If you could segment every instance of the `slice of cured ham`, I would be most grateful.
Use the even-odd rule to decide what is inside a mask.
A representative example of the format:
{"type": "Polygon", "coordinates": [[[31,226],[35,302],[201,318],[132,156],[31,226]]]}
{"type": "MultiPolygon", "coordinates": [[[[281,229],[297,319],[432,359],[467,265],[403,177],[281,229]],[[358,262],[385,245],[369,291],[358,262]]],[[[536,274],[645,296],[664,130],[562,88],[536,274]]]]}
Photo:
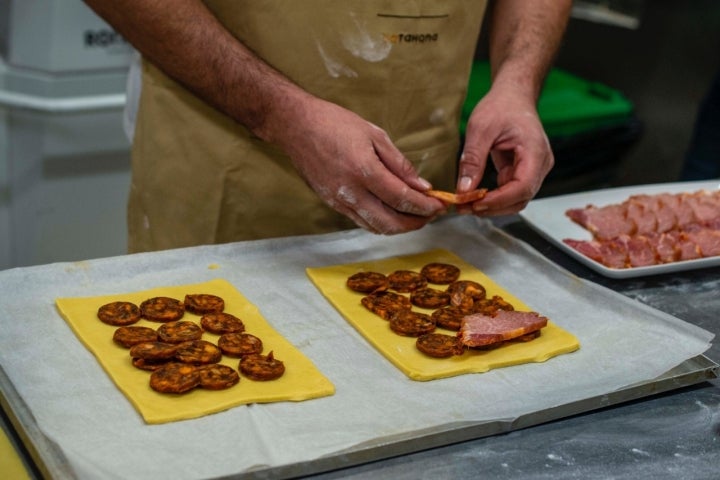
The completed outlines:
{"type": "Polygon", "coordinates": [[[548,319],[534,312],[506,311],[502,310],[497,312],[495,316],[490,316],[482,314],[473,314],[465,316],[462,321],[458,336],[462,344],[469,347],[480,347],[494,344],[500,342],[517,338],[539,330],[547,325],[548,319]]]}
{"type": "Polygon", "coordinates": [[[627,218],[627,205],[610,205],[603,207],[598,207],[589,205],[581,209],[571,209],[566,212],[567,216],[591,232],[596,238],[603,239],[610,239],[623,234],[630,235],[636,231],[636,227],[632,220],[627,218]]]}
{"type": "Polygon", "coordinates": [[[593,236],[592,240],[563,239],[564,243],[586,256],[610,268],[625,268],[640,267],[720,255],[720,190],[714,191],[701,190],[696,192],[675,194],[635,195],[620,203],[598,207],[590,204],[583,208],[570,209],[565,213],[571,220],[587,229],[593,236]]]}

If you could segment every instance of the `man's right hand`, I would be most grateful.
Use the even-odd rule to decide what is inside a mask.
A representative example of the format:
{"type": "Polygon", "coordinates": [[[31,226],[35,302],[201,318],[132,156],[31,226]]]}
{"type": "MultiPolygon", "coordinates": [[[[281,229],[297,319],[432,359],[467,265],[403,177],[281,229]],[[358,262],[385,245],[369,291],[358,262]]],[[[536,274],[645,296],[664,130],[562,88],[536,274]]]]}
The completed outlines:
{"type": "Polygon", "coordinates": [[[288,154],[300,174],[326,204],[350,218],[358,225],[372,232],[383,234],[397,234],[421,228],[446,208],[441,202],[424,194],[432,186],[419,176],[413,166],[395,146],[385,131],[342,107],[307,95],[287,111],[295,125],[290,125],[278,120],[277,125],[266,125],[267,129],[276,133],[270,134],[270,140],[280,145],[288,154]]]}

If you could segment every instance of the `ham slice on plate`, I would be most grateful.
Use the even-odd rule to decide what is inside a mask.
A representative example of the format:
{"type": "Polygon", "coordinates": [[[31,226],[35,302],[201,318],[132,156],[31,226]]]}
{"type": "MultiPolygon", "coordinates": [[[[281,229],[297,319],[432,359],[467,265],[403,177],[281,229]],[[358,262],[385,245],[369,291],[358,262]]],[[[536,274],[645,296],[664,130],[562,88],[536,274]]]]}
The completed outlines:
{"type": "Polygon", "coordinates": [[[537,331],[546,326],[548,319],[535,312],[508,311],[500,310],[493,316],[481,314],[473,314],[465,316],[462,320],[458,336],[462,344],[469,347],[480,347],[494,344],[500,342],[514,339],[537,331]]]}
{"type": "Polygon", "coordinates": [[[590,240],[563,239],[564,243],[587,257],[608,267],[617,269],[649,266],[686,260],[720,256],[720,190],[701,190],[691,193],[640,195],[631,196],[623,202],[599,207],[590,204],[583,208],[568,209],[565,214],[574,222],[588,230],[594,237],[590,240]]]}

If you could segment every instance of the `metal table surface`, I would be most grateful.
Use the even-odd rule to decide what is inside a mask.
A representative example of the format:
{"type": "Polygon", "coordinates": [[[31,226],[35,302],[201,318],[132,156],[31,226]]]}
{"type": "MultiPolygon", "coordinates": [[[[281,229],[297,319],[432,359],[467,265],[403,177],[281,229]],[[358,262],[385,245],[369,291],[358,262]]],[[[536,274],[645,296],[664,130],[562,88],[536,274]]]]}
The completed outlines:
{"type": "MultiPolygon", "coordinates": [[[[520,430],[432,449],[359,466],[312,476],[313,479],[445,479],[479,478],[486,479],[660,479],[720,479],[720,379],[714,379],[696,385],[520,430]]],[[[579,277],[592,281],[714,333],[717,341],[704,355],[717,363],[720,359],[720,267],[641,278],[618,280],[603,277],[571,258],[538,235],[518,217],[497,218],[496,224],[515,237],[528,243],[541,253],[579,277]]]]}
{"type": "MultiPolygon", "coordinates": [[[[381,478],[406,479],[480,478],[495,479],[519,478],[526,479],[604,479],[625,478],[720,479],[720,378],[691,386],[523,429],[422,451],[310,476],[314,479],[374,479],[381,478]]],[[[518,216],[497,219],[496,224],[508,233],[528,243],[541,253],[579,277],[592,281],[715,333],[720,339],[720,267],[644,278],[616,280],[603,277],[570,258],[534,232],[518,216]]],[[[720,362],[720,344],[716,343],[705,355],[711,360],[720,362]]]]}

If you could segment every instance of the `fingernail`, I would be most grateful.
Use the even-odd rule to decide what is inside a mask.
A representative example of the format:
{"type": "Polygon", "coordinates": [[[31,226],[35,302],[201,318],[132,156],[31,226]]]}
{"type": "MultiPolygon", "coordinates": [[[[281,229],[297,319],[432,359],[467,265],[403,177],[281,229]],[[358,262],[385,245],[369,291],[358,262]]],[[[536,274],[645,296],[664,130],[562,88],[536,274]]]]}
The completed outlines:
{"type": "Polygon", "coordinates": [[[471,177],[466,176],[462,176],[458,184],[458,188],[461,192],[469,190],[471,187],[472,180],[471,177]]]}
{"type": "Polygon", "coordinates": [[[423,189],[427,189],[428,190],[432,188],[432,184],[427,180],[423,178],[419,177],[418,178],[418,179],[423,189]]]}

